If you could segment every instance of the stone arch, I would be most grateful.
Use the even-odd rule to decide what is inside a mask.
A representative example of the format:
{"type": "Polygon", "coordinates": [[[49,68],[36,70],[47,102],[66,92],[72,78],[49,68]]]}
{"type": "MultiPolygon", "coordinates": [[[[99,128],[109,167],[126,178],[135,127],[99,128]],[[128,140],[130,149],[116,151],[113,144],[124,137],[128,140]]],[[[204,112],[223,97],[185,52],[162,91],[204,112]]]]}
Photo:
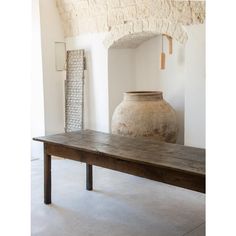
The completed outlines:
{"type": "Polygon", "coordinates": [[[135,48],[145,41],[151,38],[161,34],[167,34],[180,43],[184,44],[188,38],[187,34],[183,28],[179,23],[173,23],[167,20],[162,20],[153,18],[149,18],[144,20],[139,20],[131,22],[127,22],[121,25],[113,27],[104,40],[104,44],[106,48],[135,48]]]}

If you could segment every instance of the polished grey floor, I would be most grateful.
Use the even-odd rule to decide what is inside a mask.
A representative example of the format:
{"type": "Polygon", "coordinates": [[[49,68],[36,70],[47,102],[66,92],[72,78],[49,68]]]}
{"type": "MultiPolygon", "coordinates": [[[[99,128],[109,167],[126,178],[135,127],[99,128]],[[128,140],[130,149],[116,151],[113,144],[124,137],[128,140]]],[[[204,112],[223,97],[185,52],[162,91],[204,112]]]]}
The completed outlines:
{"type": "Polygon", "coordinates": [[[184,236],[205,236],[205,195],[200,193],[133,176],[101,168],[94,167],[94,191],[89,192],[85,190],[85,165],[77,162],[61,159],[54,159],[52,163],[52,205],[43,205],[43,163],[40,159],[32,161],[32,200],[31,231],[33,236],[184,236]]]}

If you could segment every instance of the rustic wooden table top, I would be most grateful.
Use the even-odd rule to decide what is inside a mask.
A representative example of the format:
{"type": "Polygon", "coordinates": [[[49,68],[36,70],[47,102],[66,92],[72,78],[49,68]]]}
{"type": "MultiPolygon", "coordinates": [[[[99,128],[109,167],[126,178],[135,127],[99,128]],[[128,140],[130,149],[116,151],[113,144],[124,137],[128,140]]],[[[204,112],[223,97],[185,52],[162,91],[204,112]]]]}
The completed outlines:
{"type": "Polygon", "coordinates": [[[58,134],[35,138],[34,140],[46,143],[50,143],[72,148],[78,150],[95,153],[100,155],[107,156],[117,159],[121,159],[135,162],[149,164],[153,166],[162,166],[168,168],[180,170],[184,172],[190,172],[199,175],[205,176],[205,149],[195,148],[177,144],[166,143],[147,138],[134,138],[121,136],[110,134],[89,130],[80,131],[58,134]]]}

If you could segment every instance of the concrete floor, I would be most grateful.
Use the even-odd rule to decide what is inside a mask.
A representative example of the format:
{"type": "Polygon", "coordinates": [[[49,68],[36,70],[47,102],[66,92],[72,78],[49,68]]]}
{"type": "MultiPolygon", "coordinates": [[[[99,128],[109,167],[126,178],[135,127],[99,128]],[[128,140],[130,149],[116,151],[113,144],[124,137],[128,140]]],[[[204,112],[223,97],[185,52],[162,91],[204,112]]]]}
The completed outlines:
{"type": "Polygon", "coordinates": [[[97,167],[94,167],[94,191],[89,192],[85,190],[85,165],[77,162],[61,159],[54,159],[52,163],[52,205],[43,205],[43,162],[39,160],[32,161],[32,208],[31,223],[32,227],[31,231],[33,236],[184,236],[205,236],[205,195],[200,193],[141,178],[97,167]]]}

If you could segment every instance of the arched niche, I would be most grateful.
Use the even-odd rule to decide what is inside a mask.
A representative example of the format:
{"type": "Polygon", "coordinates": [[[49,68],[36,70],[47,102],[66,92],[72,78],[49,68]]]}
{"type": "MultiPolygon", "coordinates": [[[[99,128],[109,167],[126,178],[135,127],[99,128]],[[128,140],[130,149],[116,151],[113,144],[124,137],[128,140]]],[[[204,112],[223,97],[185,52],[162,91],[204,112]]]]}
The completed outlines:
{"type": "Polygon", "coordinates": [[[177,142],[184,145],[184,60],[184,45],[188,37],[182,26],[168,22],[164,20],[156,21],[156,24],[149,22],[149,28],[145,28],[143,23],[139,31],[133,27],[123,26],[122,27],[113,29],[104,41],[104,43],[108,49],[108,83],[109,113],[110,125],[111,123],[112,115],[117,105],[123,100],[123,92],[135,90],[160,90],[164,92],[164,97],[172,106],[176,111],[179,123],[179,136],[177,142]],[[171,36],[174,40],[174,48],[173,55],[168,55],[167,41],[165,45],[166,59],[166,68],[163,72],[160,69],[161,34],[165,34],[171,36]]]}

